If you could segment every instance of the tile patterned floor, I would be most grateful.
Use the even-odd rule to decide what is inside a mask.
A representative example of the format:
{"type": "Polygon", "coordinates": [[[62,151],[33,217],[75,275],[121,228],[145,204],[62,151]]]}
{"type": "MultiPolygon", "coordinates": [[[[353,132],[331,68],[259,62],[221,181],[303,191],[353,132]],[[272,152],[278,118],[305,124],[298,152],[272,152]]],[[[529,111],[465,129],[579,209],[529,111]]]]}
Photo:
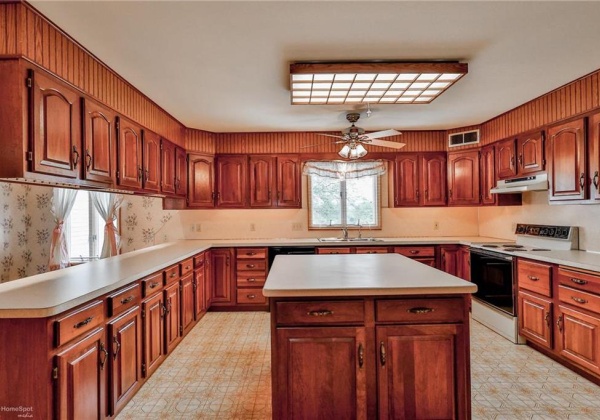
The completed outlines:
{"type": "MultiPolygon", "coordinates": [[[[116,420],[137,419],[271,419],[270,383],[270,341],[268,313],[208,313],[145,384],[118,416],[116,420]]],[[[474,321],[472,327],[472,397],[473,419],[600,419],[600,388],[560,365],[526,346],[516,346],[474,321]]]]}

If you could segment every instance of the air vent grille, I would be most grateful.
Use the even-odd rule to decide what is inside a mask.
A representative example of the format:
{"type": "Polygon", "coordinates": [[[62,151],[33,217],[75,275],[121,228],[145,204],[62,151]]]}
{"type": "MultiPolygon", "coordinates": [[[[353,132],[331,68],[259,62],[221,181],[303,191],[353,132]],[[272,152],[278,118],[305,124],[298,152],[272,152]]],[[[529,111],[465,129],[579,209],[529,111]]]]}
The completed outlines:
{"type": "Polygon", "coordinates": [[[473,144],[479,143],[479,130],[474,130],[470,131],[463,132],[450,134],[448,139],[449,143],[449,147],[454,147],[473,144]]]}

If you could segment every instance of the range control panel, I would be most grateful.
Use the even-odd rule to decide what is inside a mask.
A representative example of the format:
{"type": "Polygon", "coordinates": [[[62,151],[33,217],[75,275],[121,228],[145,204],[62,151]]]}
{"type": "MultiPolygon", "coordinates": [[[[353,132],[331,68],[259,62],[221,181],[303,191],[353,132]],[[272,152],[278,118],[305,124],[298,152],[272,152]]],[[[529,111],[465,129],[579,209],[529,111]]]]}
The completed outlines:
{"type": "Polygon", "coordinates": [[[539,225],[521,224],[517,224],[515,233],[519,235],[526,235],[547,238],[561,239],[568,240],[571,238],[571,232],[573,228],[569,226],[559,226],[539,225]]]}

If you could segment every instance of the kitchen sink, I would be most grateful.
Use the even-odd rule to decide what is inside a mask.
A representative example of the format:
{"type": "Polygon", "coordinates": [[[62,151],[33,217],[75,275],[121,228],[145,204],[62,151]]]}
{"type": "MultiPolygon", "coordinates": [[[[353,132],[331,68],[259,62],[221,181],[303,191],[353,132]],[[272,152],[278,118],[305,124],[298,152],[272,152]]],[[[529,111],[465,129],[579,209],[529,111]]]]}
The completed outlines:
{"type": "Polygon", "coordinates": [[[321,242],[382,242],[383,240],[378,238],[374,238],[370,237],[366,238],[352,238],[330,237],[326,237],[324,238],[319,238],[317,239],[321,242]]]}

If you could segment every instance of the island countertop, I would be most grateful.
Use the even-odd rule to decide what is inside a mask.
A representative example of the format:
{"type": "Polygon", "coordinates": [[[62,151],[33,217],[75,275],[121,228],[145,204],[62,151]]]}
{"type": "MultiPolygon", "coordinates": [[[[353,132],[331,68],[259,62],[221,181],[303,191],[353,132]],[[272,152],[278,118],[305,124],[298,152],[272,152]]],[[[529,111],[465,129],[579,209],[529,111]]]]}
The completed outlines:
{"type": "Polygon", "coordinates": [[[277,256],[267,278],[263,291],[266,297],[300,297],[357,296],[414,295],[463,294],[474,293],[478,288],[474,284],[398,254],[348,254],[344,255],[283,255],[277,256]]]}

